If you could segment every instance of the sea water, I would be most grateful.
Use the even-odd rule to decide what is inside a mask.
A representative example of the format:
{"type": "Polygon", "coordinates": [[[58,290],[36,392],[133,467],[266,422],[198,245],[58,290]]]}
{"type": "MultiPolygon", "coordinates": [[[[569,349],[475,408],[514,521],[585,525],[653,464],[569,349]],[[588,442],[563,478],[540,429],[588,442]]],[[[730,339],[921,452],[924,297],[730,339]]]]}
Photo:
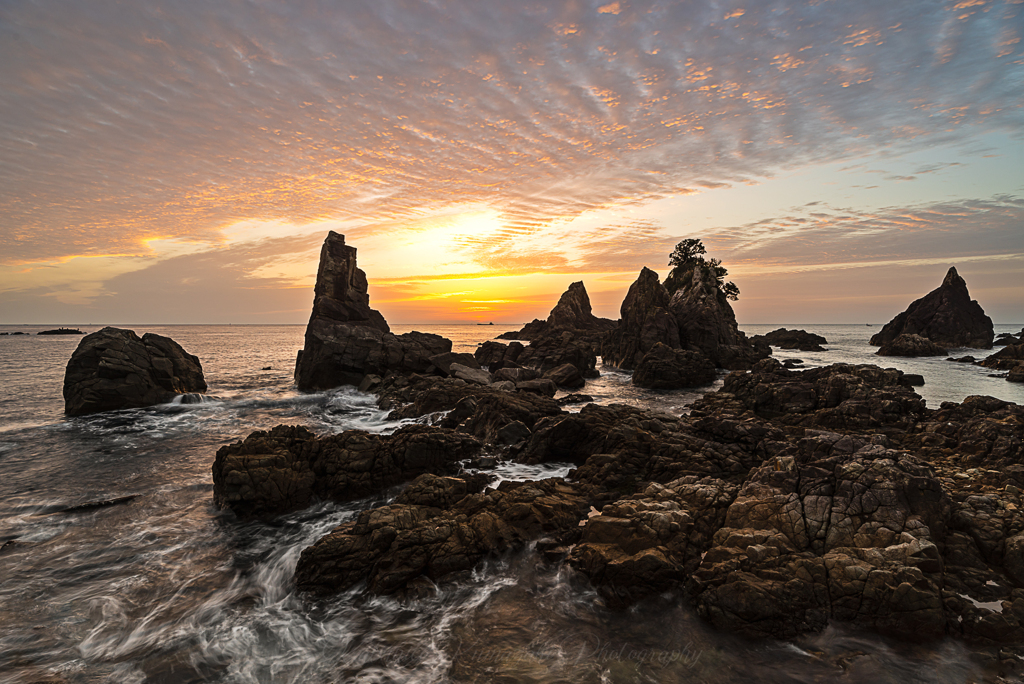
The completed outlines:
{"type": "MultiPolygon", "coordinates": [[[[312,600],[293,591],[291,579],[300,550],[360,510],[387,501],[396,491],[343,505],[321,504],[270,522],[241,523],[212,505],[211,465],[217,448],[278,424],[302,424],[322,435],[353,428],[384,433],[400,426],[376,408],[374,397],[348,388],[309,394],[296,392],[291,375],[304,326],[135,326],[133,330],[168,335],[201,358],[209,387],[208,400],[65,418],[61,390],[64,368],[80,336],[0,335],[0,682],[705,682],[760,681],[959,682],[978,677],[982,669],[967,647],[953,640],[916,647],[833,626],[821,634],[787,642],[745,641],[707,628],[677,596],[656,597],[622,613],[605,609],[594,592],[570,572],[538,562],[528,550],[481,564],[473,573],[442,583],[420,597],[401,600],[366,596],[355,590],[327,600],[312,600]]],[[[776,352],[777,358],[801,358],[809,366],[835,362],[874,363],[924,375],[927,384],[917,389],[931,406],[981,393],[1024,404],[1024,389],[977,367],[934,359],[878,358],[866,342],[877,326],[790,326],[822,334],[829,340],[826,353],[776,352]]],[[[632,387],[627,373],[606,369],[583,390],[600,403],[617,402],[674,413],[723,381],[695,390],[657,393],[632,387]]],[[[452,338],[455,351],[468,351],[510,327],[507,326],[393,326],[396,332],[418,329],[452,338]]],[[[565,476],[567,464],[528,467],[511,464],[498,468],[501,480],[565,476]]],[[[38,332],[43,326],[0,326],[0,332],[38,332]]],[[[781,326],[744,326],[749,335],[781,326]]],[[[981,358],[988,351],[955,350],[981,358]]],[[[997,332],[1020,330],[1015,326],[997,326],[997,332]]]]}

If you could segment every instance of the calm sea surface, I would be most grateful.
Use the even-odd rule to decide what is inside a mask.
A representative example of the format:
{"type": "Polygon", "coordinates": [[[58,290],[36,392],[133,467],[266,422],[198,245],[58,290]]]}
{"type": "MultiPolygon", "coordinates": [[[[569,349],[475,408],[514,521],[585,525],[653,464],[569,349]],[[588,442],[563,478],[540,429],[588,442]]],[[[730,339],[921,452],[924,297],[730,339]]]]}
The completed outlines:
{"type": "MultiPolygon", "coordinates": [[[[0,326],[0,332],[31,332],[0,337],[0,682],[596,682],[697,682],[770,681],[963,682],[981,670],[964,645],[950,642],[914,647],[836,628],[795,642],[750,643],[708,629],[677,599],[660,599],[621,614],[606,611],[586,587],[522,554],[484,564],[472,576],[440,585],[432,596],[404,601],[348,595],[314,603],[292,592],[290,580],[300,549],[378,500],[318,506],[272,523],[240,523],[212,506],[211,464],[218,447],[279,424],[303,424],[322,435],[354,428],[383,433],[398,427],[375,408],[374,398],[348,388],[316,394],[297,393],[291,380],[295,354],[302,344],[304,326],[134,326],[135,332],[169,335],[202,360],[211,400],[199,405],[168,405],[66,419],[61,394],[64,367],[81,337],[34,335],[49,326],[0,326]],[[121,504],[73,510],[69,507],[133,496],[121,504]]],[[[934,359],[877,358],[866,341],[879,327],[787,325],[822,334],[829,340],[827,353],[775,352],[778,358],[802,358],[809,366],[836,362],[873,363],[923,375],[927,385],[918,389],[931,407],[981,393],[1024,404],[1024,387],[990,376],[986,369],[934,359]]],[[[606,371],[583,390],[601,403],[620,402],[678,413],[700,392],[650,392],[631,387],[628,374],[606,371]]],[[[395,333],[416,329],[448,336],[460,352],[509,329],[502,326],[394,326],[395,333]]],[[[515,480],[565,474],[568,466],[505,466],[499,476],[515,480]]],[[[781,326],[743,326],[748,335],[766,332],[781,326]]],[[[953,355],[986,356],[986,351],[956,350],[953,355]]],[[[1005,325],[996,332],[1017,332],[1021,325],[1005,325]]]]}

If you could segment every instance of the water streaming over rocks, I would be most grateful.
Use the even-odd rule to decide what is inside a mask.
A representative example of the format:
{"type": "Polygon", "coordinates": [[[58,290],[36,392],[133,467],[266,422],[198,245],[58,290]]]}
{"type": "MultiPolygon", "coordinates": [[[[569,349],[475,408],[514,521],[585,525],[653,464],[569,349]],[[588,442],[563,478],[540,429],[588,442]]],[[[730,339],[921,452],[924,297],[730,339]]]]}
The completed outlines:
{"type": "MultiPolygon", "coordinates": [[[[60,393],[64,367],[78,336],[5,336],[0,339],[0,372],[6,387],[0,406],[0,682],[656,682],[808,681],[905,682],[962,682],[985,677],[984,662],[964,644],[951,641],[915,646],[837,628],[791,642],[748,642],[708,628],[678,597],[657,596],[620,613],[605,609],[596,593],[570,572],[540,561],[529,549],[490,561],[438,585],[424,584],[400,597],[368,597],[356,590],[322,601],[295,593],[291,578],[301,550],[358,512],[398,494],[341,505],[323,504],[267,522],[242,523],[213,507],[210,467],[218,447],[279,424],[302,424],[323,435],[354,428],[387,433],[400,426],[376,408],[374,397],[348,388],[313,394],[296,393],[292,380],[295,352],[302,344],[303,326],[153,326],[134,329],[170,336],[201,359],[211,389],[206,396],[154,407],[65,419],[60,393]]],[[[801,358],[816,365],[842,361],[890,366],[926,376],[926,385],[918,389],[931,405],[983,393],[1024,404],[1024,389],[977,367],[934,359],[879,359],[865,342],[877,326],[797,326],[822,334],[831,341],[821,353],[775,351],[778,358],[801,358]]],[[[720,386],[660,393],[632,387],[628,374],[607,370],[583,390],[600,403],[620,402],[677,414],[701,394],[720,386]]],[[[417,326],[453,339],[456,351],[472,351],[478,342],[508,329],[501,326],[417,326]]],[[[568,464],[533,466],[502,464],[495,473],[500,480],[566,476],[568,464]]],[[[749,335],[780,326],[744,326],[749,335]]],[[[997,333],[1015,331],[1021,326],[997,326],[997,333]]]]}

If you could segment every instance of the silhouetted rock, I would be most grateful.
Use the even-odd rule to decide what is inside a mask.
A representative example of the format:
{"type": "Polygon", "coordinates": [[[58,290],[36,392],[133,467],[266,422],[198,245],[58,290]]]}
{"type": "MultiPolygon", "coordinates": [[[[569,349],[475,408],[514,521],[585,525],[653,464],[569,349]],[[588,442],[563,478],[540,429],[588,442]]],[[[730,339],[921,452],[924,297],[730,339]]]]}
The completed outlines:
{"type": "Polygon", "coordinates": [[[787,350],[796,350],[812,352],[827,351],[820,345],[827,344],[827,340],[821,336],[801,330],[788,330],[784,327],[762,335],[751,338],[752,344],[755,340],[762,339],[771,345],[787,350]]]}
{"type": "Polygon", "coordinates": [[[83,338],[68,362],[65,373],[63,389],[66,414],[79,415],[119,409],[143,407],[166,402],[181,394],[206,391],[207,387],[199,359],[169,338],[147,332],[141,339],[131,330],[106,327],[83,338]]]}
{"type": "Polygon", "coordinates": [[[922,336],[914,334],[901,334],[893,340],[882,345],[875,355],[884,356],[916,357],[927,356],[943,356],[947,355],[947,349],[922,336]]]}
{"type": "Polygon", "coordinates": [[[554,334],[566,330],[575,332],[579,337],[589,339],[593,336],[600,336],[609,331],[615,326],[615,322],[608,319],[600,318],[593,315],[590,299],[582,281],[571,283],[568,289],[564,292],[546,320],[535,319],[519,331],[511,331],[499,335],[498,339],[533,341],[546,334],[554,334]]]}
{"type": "Polygon", "coordinates": [[[927,338],[938,345],[949,347],[991,348],[994,336],[993,323],[976,301],[971,300],[965,281],[958,274],[954,266],[947,273],[940,287],[912,303],[907,310],[897,316],[870,339],[871,344],[881,346],[893,341],[902,334],[915,334],[927,338]]]}
{"type": "Polygon", "coordinates": [[[409,424],[390,435],[376,435],[354,430],[319,438],[302,426],[278,426],[269,431],[255,431],[244,440],[218,449],[213,466],[214,502],[219,508],[228,508],[241,518],[266,517],[307,507],[315,500],[347,501],[372,495],[426,472],[441,474],[457,472],[458,462],[477,453],[482,445],[476,438],[449,430],[409,424]]]}
{"type": "Polygon", "coordinates": [[[61,328],[56,329],[46,330],[37,333],[37,335],[84,335],[83,331],[77,329],[61,328]]]}
{"type": "Polygon", "coordinates": [[[450,341],[438,335],[416,332],[393,335],[382,315],[370,307],[365,273],[356,266],[356,249],[345,244],[344,236],[331,231],[325,240],[321,253],[313,309],[305,334],[305,345],[296,359],[295,378],[298,389],[305,391],[323,390],[346,384],[360,386],[366,375],[384,376],[390,372],[404,373],[423,372],[431,367],[430,357],[451,352],[452,346],[450,341]]]}
{"type": "Polygon", "coordinates": [[[627,370],[633,370],[648,351],[659,342],[673,349],[681,348],[678,322],[668,308],[670,297],[656,272],[644,267],[636,280],[630,287],[620,309],[621,317],[616,328],[610,333],[602,351],[602,356],[605,363],[627,370]]]}
{"type": "Polygon", "coordinates": [[[570,389],[578,389],[584,387],[585,381],[576,366],[567,363],[546,372],[543,377],[552,381],[558,386],[570,389]]]}
{"type": "Polygon", "coordinates": [[[642,358],[632,376],[632,384],[650,389],[677,389],[710,384],[716,377],[715,365],[699,353],[671,348],[661,343],[657,343],[642,358]]]}

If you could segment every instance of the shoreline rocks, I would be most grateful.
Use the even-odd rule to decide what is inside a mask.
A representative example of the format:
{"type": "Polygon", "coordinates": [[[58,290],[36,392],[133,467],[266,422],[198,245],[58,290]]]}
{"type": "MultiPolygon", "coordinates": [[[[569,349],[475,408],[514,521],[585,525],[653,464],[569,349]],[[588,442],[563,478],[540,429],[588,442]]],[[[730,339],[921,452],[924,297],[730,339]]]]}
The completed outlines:
{"type": "Polygon", "coordinates": [[[803,330],[788,330],[784,328],[780,328],[763,335],[751,337],[751,343],[762,341],[785,350],[796,350],[808,352],[821,352],[827,350],[820,345],[827,344],[826,338],[803,330]]]}
{"type": "Polygon", "coordinates": [[[915,357],[930,356],[946,356],[949,350],[920,335],[904,333],[889,342],[884,343],[875,354],[881,356],[915,357]]]}
{"type": "Polygon", "coordinates": [[[994,335],[993,323],[976,300],[971,300],[965,280],[957,273],[955,267],[950,267],[940,287],[911,303],[909,307],[884,326],[880,332],[871,337],[870,344],[884,346],[904,334],[919,335],[930,340],[936,344],[951,348],[964,347],[986,349],[992,348],[994,335]]]}
{"type": "Polygon", "coordinates": [[[140,338],[133,330],[106,327],[84,337],[69,360],[65,372],[63,387],[66,414],[74,416],[128,408],[138,408],[169,402],[177,395],[206,392],[207,388],[200,361],[168,337],[147,333],[140,338]]]}

